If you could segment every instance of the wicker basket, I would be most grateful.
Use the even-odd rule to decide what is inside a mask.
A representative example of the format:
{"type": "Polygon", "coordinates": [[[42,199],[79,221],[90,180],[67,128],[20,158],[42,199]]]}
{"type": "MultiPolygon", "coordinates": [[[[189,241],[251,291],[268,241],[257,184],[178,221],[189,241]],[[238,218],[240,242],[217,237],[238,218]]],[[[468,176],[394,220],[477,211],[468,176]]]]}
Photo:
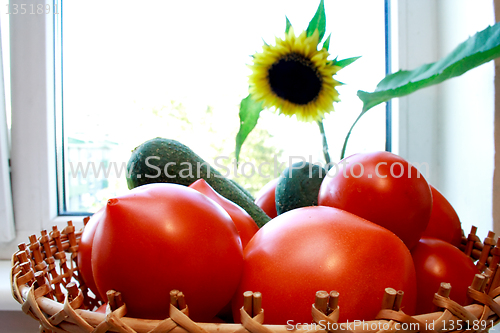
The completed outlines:
{"type": "Polygon", "coordinates": [[[91,311],[102,305],[101,301],[96,300],[80,278],[76,261],[79,240],[83,231],[76,231],[71,221],[62,232],[55,227],[50,234],[43,230],[39,238],[31,235],[29,245],[19,244],[19,251],[12,256],[11,284],[13,297],[21,304],[24,312],[40,322],[40,332],[123,332],[222,333],[282,333],[292,330],[311,332],[392,332],[400,330],[415,332],[457,332],[466,330],[474,332],[486,331],[500,320],[500,248],[495,245],[494,233],[490,232],[483,243],[477,238],[475,226],[467,238],[463,237],[461,250],[475,261],[482,274],[477,274],[467,292],[473,304],[463,307],[448,298],[450,285],[443,283],[435,295],[434,302],[437,312],[410,317],[400,310],[402,293],[387,287],[379,313],[375,321],[339,323],[338,293],[321,291],[316,292],[316,302],[311,306],[312,324],[299,326],[281,325],[265,325],[260,293],[245,292],[244,305],[240,311],[242,324],[195,323],[188,317],[188,308],[180,291],[171,291],[170,317],[164,320],[146,320],[126,317],[126,307],[119,292],[107,291],[108,301],[105,313],[91,311]]]}

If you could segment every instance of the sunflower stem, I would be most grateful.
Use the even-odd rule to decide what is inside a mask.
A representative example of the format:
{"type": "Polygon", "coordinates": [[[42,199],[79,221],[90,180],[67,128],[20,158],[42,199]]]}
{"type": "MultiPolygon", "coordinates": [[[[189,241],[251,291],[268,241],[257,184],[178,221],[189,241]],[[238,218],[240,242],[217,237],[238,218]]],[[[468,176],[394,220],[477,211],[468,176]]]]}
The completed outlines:
{"type": "Polygon", "coordinates": [[[354,127],[361,117],[365,112],[361,112],[360,114],[352,125],[345,139],[341,153],[340,159],[342,160],[345,156],[346,149],[348,141],[350,137],[352,131],[354,127]]]}
{"type": "Polygon", "coordinates": [[[322,120],[318,120],[320,121],[317,121],[319,128],[320,132],[322,136],[323,152],[326,164],[329,165],[331,162],[331,160],[328,149],[328,145],[326,135],[324,129],[323,121],[322,120]]]}

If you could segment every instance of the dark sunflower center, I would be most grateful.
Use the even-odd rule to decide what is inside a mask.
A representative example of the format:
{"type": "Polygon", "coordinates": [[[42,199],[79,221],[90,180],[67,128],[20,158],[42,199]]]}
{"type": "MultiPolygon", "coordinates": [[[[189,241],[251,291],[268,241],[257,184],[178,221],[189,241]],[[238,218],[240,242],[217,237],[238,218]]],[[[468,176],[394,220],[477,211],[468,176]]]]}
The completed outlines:
{"type": "Polygon", "coordinates": [[[269,81],[271,88],[275,94],[284,99],[296,104],[304,105],[316,99],[321,89],[322,81],[320,76],[314,64],[307,58],[299,54],[291,53],[280,59],[269,68],[268,75],[269,81]]]}

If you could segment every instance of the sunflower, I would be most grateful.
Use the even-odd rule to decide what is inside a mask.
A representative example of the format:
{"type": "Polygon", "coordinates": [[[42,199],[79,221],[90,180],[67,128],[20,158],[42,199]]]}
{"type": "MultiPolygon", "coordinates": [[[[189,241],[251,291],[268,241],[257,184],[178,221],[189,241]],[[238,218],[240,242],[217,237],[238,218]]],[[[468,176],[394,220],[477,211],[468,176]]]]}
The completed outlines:
{"type": "Polygon", "coordinates": [[[317,49],[319,41],[319,31],[315,30],[313,34],[307,38],[306,30],[296,37],[291,26],[285,35],[285,39],[276,38],[276,46],[264,45],[262,52],[254,55],[253,64],[249,66],[253,72],[249,78],[249,92],[256,101],[261,101],[264,107],[269,108],[275,107],[280,113],[289,116],[295,115],[298,120],[309,122],[323,119],[324,114],[334,111],[333,103],[340,101],[339,94],[335,88],[342,84],[331,77],[340,70],[340,66],[335,65],[335,61],[328,60],[329,54],[325,48],[317,49]]]}
{"type": "Polygon", "coordinates": [[[285,39],[276,38],[275,46],[264,44],[262,53],[253,54],[253,64],[249,66],[253,72],[249,78],[249,95],[241,101],[239,114],[240,122],[240,128],[236,137],[236,143],[235,156],[238,161],[242,145],[248,136],[257,124],[261,111],[265,108],[275,108],[281,114],[288,116],[295,115],[298,120],[308,122],[317,121],[323,142],[323,151],[326,163],[330,163],[330,159],[323,121],[324,115],[334,111],[333,103],[341,101],[336,87],[343,84],[332,78],[339,70],[349,65],[360,57],[355,57],[339,60],[328,60],[331,33],[318,50],[318,46],[325,35],[326,18],[324,4],[324,0],[320,0],[318,8],[305,31],[296,37],[290,22],[286,19],[285,39]]]}

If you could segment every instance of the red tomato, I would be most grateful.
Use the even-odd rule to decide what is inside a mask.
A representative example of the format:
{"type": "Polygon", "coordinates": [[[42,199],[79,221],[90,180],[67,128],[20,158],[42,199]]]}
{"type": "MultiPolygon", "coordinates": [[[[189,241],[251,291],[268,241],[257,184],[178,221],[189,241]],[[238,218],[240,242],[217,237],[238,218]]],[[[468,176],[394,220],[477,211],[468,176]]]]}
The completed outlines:
{"type": "Polygon", "coordinates": [[[417,302],[417,314],[428,313],[434,311],[433,299],[434,295],[438,290],[441,283],[446,282],[451,284],[451,289],[450,298],[460,304],[464,306],[468,304],[467,295],[468,286],[470,286],[474,277],[479,271],[470,258],[458,249],[450,244],[438,239],[423,237],[412,251],[412,255],[415,267],[417,278],[417,289],[418,293],[417,302]]]}
{"type": "Polygon", "coordinates": [[[91,260],[92,256],[92,246],[95,233],[103,212],[103,208],[93,215],[87,223],[84,229],[80,240],[77,257],[77,261],[79,273],[88,288],[96,295],[97,299],[102,300],[107,298],[105,297],[101,297],[95,284],[93,276],[91,260]]]}
{"type": "Polygon", "coordinates": [[[375,152],[355,154],[339,162],[338,173],[333,167],[330,171],[331,175],[326,176],[320,188],[318,201],[320,205],[331,206],[345,210],[389,229],[402,239],[409,249],[416,245],[428,224],[432,207],[432,195],[428,184],[422,175],[418,173],[417,169],[397,155],[387,152],[375,152]]]}
{"type": "Polygon", "coordinates": [[[221,324],[225,323],[223,324],[228,323],[222,319],[218,317],[213,317],[215,318],[211,318],[213,319],[208,322],[212,323],[216,323],[221,324]]]}
{"type": "Polygon", "coordinates": [[[265,311],[265,322],[269,324],[286,324],[290,319],[297,323],[311,323],[311,305],[314,301],[315,292],[321,290],[337,290],[340,294],[340,322],[374,319],[380,308],[385,288],[390,287],[405,292],[403,303],[405,313],[412,314],[415,308],[416,294],[416,281],[414,268],[410,252],[401,240],[390,231],[350,213],[330,207],[315,206],[296,209],[284,213],[269,222],[258,231],[244,250],[244,273],[240,284],[233,300],[233,317],[239,321],[239,310],[243,303],[243,291],[258,291],[262,293],[262,306],[265,311]]]}
{"type": "Polygon", "coordinates": [[[95,311],[95,312],[100,313],[106,314],[104,313],[106,313],[106,309],[108,304],[107,302],[102,305],[96,310],[95,311]]]}
{"type": "Polygon", "coordinates": [[[430,185],[433,199],[432,211],[429,223],[422,236],[437,238],[445,241],[457,247],[460,245],[462,237],[462,232],[461,223],[456,212],[448,201],[437,189],[430,185]]]}
{"type": "Polygon", "coordinates": [[[255,204],[261,208],[270,218],[276,218],[277,214],[275,199],[275,192],[276,188],[279,178],[276,178],[267,183],[256,195],[255,204]]]}
{"type": "MultiPolygon", "coordinates": [[[[257,225],[248,213],[236,204],[217,193],[204,179],[199,179],[190,185],[189,187],[194,189],[210,198],[220,205],[230,216],[236,227],[240,236],[243,248],[245,248],[250,240],[259,229],[257,225]]],[[[231,304],[229,303],[218,313],[218,317],[213,320],[220,320],[224,322],[219,318],[230,319],[232,315],[231,310],[231,304]]]]}
{"type": "Polygon", "coordinates": [[[244,248],[253,236],[259,229],[257,225],[251,217],[246,211],[236,204],[217,193],[204,179],[199,179],[190,185],[189,187],[194,189],[210,198],[220,205],[230,216],[234,223],[237,229],[241,239],[243,248],[244,248]]]}
{"type": "Polygon", "coordinates": [[[127,316],[150,319],[159,319],[168,317],[169,309],[169,292],[174,289],[180,290],[185,294],[191,318],[196,321],[206,321],[211,319],[230,301],[239,282],[243,267],[241,241],[236,228],[228,214],[217,204],[206,196],[190,188],[176,184],[156,183],[138,187],[119,197],[109,200],[95,234],[92,252],[92,267],[96,284],[101,294],[111,289],[121,292],[123,299],[127,306],[127,316]]]}

